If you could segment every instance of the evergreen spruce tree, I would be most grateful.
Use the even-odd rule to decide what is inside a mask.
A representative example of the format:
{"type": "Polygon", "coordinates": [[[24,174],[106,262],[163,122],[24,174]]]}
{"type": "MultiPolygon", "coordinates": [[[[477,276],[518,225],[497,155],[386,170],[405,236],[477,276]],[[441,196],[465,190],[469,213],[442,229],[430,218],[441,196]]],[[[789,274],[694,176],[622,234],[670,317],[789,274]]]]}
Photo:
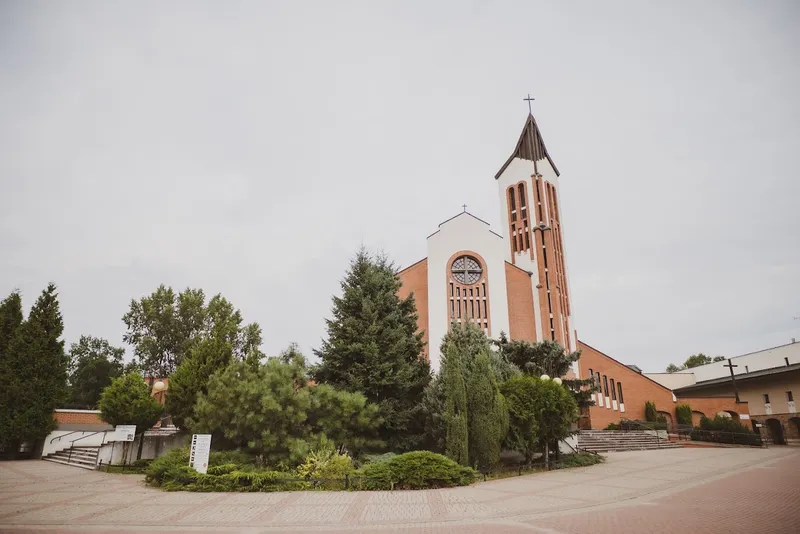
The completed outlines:
{"type": "Polygon", "coordinates": [[[45,437],[56,425],[52,416],[53,410],[65,399],[67,376],[67,359],[64,349],[64,341],[60,339],[63,331],[63,322],[59,307],[55,285],[51,284],[42,293],[31,310],[28,319],[16,329],[4,353],[0,381],[4,390],[3,399],[4,405],[0,409],[4,416],[0,423],[0,446],[14,453],[22,442],[34,442],[45,437]]]}
{"type": "Polygon", "coordinates": [[[451,343],[447,346],[447,350],[441,363],[441,370],[444,383],[445,397],[445,413],[444,418],[446,426],[445,449],[446,455],[455,461],[463,465],[469,465],[469,451],[467,413],[467,395],[461,354],[455,344],[451,343]]]}
{"type": "Polygon", "coordinates": [[[489,469],[499,462],[501,444],[508,429],[508,414],[503,397],[499,390],[487,351],[479,354],[475,361],[469,378],[467,390],[467,400],[469,419],[469,453],[470,465],[480,469],[489,469]]]}
{"type": "Polygon", "coordinates": [[[422,440],[421,416],[421,402],[424,390],[430,379],[430,365],[420,357],[423,348],[422,333],[417,331],[417,314],[413,294],[401,300],[397,293],[401,286],[393,265],[382,255],[373,258],[363,247],[352,260],[349,270],[341,283],[342,295],[333,299],[332,318],[327,320],[328,338],[315,353],[321,361],[311,372],[315,380],[344,390],[363,393],[369,401],[378,405],[383,422],[379,430],[380,438],[393,450],[411,450],[422,440]]]}

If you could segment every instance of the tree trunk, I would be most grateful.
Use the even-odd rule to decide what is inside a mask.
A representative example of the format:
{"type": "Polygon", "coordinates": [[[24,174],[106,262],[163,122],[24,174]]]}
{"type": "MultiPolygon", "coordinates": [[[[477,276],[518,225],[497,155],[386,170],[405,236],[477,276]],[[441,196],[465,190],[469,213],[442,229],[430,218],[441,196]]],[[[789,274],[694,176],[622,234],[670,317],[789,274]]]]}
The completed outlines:
{"type": "Polygon", "coordinates": [[[140,440],[136,459],[138,460],[141,459],[145,434],[143,431],[140,436],[140,440]]]}
{"type": "Polygon", "coordinates": [[[544,445],[544,454],[545,466],[546,470],[549,470],[549,443],[546,441],[544,445]]]}

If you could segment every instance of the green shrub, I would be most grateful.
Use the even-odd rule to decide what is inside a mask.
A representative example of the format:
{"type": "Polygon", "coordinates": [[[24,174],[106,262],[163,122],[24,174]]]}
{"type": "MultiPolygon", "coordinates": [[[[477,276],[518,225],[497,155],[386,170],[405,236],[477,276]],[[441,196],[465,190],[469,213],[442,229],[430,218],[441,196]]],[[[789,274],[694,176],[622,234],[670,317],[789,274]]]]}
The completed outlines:
{"type": "Polygon", "coordinates": [[[645,417],[646,421],[651,422],[656,422],[658,416],[656,407],[655,403],[650,401],[646,401],[645,406],[645,417]]]}
{"type": "Polygon", "coordinates": [[[398,454],[391,452],[380,454],[368,454],[363,456],[361,464],[378,463],[385,462],[390,460],[398,454]]]}
{"type": "Polygon", "coordinates": [[[562,456],[555,464],[555,468],[559,469],[564,468],[589,466],[601,463],[606,459],[602,456],[597,454],[583,452],[579,452],[562,456]]]}
{"type": "Polygon", "coordinates": [[[659,414],[656,418],[656,423],[660,424],[665,425],[667,424],[667,420],[665,415],[659,414]]]}
{"type": "Polygon", "coordinates": [[[387,461],[368,464],[363,467],[357,474],[354,487],[358,489],[378,490],[401,489],[419,489],[449,487],[468,485],[474,481],[477,474],[473,469],[462,466],[445,456],[427,451],[415,451],[393,457],[387,461]]]}
{"type": "Polygon", "coordinates": [[[222,475],[230,473],[237,470],[237,465],[232,463],[228,463],[230,464],[225,464],[213,466],[209,466],[207,470],[209,475],[222,475]]]}
{"type": "Polygon", "coordinates": [[[254,457],[244,451],[236,450],[232,450],[228,451],[212,451],[209,456],[209,466],[215,465],[234,464],[240,466],[248,464],[254,464],[254,457]]]}
{"type": "Polygon", "coordinates": [[[675,409],[677,423],[683,425],[692,425],[692,414],[691,405],[684,403],[677,405],[675,409]]]}
{"type": "Polygon", "coordinates": [[[609,423],[605,429],[606,430],[620,430],[621,428],[620,424],[616,423],[609,423]]]}
{"type": "Polygon", "coordinates": [[[320,482],[316,483],[317,487],[325,489],[339,489],[343,487],[343,479],[354,471],[352,459],[347,454],[340,454],[331,448],[326,448],[321,450],[312,452],[297,469],[298,476],[305,479],[313,479],[320,482]]]}
{"type": "Polygon", "coordinates": [[[691,440],[733,444],[752,445],[762,445],[761,436],[755,433],[747,426],[731,418],[717,415],[712,419],[702,416],[700,423],[700,427],[696,428],[690,434],[691,440]]]}

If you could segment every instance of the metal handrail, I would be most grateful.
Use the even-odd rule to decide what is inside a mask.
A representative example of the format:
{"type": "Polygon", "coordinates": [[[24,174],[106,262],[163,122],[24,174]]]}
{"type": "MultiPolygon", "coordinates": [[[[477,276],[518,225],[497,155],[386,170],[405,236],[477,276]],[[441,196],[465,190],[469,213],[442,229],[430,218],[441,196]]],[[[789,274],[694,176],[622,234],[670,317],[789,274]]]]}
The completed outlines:
{"type": "Polygon", "coordinates": [[[85,436],[82,436],[71,441],[70,444],[68,458],[67,462],[69,463],[71,461],[71,457],[75,442],[98,434],[102,432],[103,434],[103,438],[100,445],[104,444],[105,438],[108,431],[104,430],[105,431],[97,431],[92,433],[85,436]]]}
{"type": "Polygon", "coordinates": [[[81,430],[75,430],[77,431],[73,431],[66,434],[60,435],[55,437],[50,440],[50,444],[52,444],[55,440],[59,440],[63,437],[65,437],[71,434],[77,433],[80,432],[85,432],[81,430]]]}
{"type": "MultiPolygon", "coordinates": [[[[657,439],[657,444],[660,449],[660,440],[659,429],[647,426],[647,425],[635,420],[623,419],[622,421],[628,423],[632,423],[639,426],[651,431],[654,431],[657,439]]],[[[628,431],[627,429],[622,431],[628,431]]]]}

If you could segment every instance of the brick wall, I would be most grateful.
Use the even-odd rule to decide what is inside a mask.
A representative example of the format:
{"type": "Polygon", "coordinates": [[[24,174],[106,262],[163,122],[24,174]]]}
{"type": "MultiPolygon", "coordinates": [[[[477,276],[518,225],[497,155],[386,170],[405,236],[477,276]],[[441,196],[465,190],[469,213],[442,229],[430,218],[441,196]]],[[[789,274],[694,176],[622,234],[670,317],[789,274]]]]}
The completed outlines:
{"type": "Polygon", "coordinates": [[[536,342],[535,318],[531,275],[526,271],[506,262],[505,264],[509,321],[509,335],[511,339],[536,342]]]}
{"type": "Polygon", "coordinates": [[[59,425],[72,425],[76,424],[83,425],[104,425],[105,423],[102,418],[99,411],[77,410],[58,410],[53,413],[53,417],[59,425]]]}
{"type": "MultiPolygon", "coordinates": [[[[609,382],[613,378],[615,384],[622,384],[625,413],[621,412],[617,398],[617,409],[605,406],[605,398],[603,408],[597,405],[589,409],[591,428],[596,429],[603,429],[610,423],[617,423],[623,418],[645,420],[645,401],[655,402],[657,409],[674,415],[674,408],[675,404],[672,400],[672,392],[668,389],[642,375],[585,343],[579,341],[578,345],[581,351],[580,366],[581,378],[589,378],[589,368],[594,373],[601,372],[601,386],[605,376],[609,382]]],[[[613,401],[613,397],[609,391],[608,398],[613,401]]]]}
{"type": "Polygon", "coordinates": [[[682,402],[689,404],[694,412],[693,421],[698,423],[702,413],[710,418],[720,411],[729,411],[735,419],[740,414],[749,414],[747,402],[736,403],[734,398],[729,396],[707,397],[700,396],[679,398],[673,401],[673,394],[671,390],[652,380],[585,343],[579,342],[581,352],[580,365],[581,378],[589,378],[589,371],[595,374],[600,371],[604,398],[602,407],[597,405],[589,409],[589,418],[592,429],[603,429],[610,423],[618,423],[622,418],[640,420],[645,420],[645,403],[649,401],[654,402],[658,411],[665,416],[669,423],[676,423],[675,407],[682,402]],[[605,404],[605,397],[614,400],[610,391],[606,396],[604,377],[608,379],[610,390],[610,382],[612,378],[615,384],[622,384],[625,411],[621,412],[617,397],[617,409],[605,404]]]}
{"type": "Polygon", "coordinates": [[[691,406],[693,413],[693,425],[696,419],[699,425],[699,420],[702,415],[712,418],[719,412],[729,412],[733,418],[738,420],[740,414],[749,414],[748,403],[744,402],[736,403],[735,397],[693,397],[683,396],[678,398],[677,404],[687,403],[691,406]]]}
{"type": "Polygon", "coordinates": [[[425,342],[424,355],[429,359],[428,334],[428,265],[427,258],[426,258],[414,264],[399,272],[398,276],[402,284],[401,288],[398,292],[399,297],[404,299],[413,291],[416,304],[418,318],[417,322],[419,331],[423,331],[423,341],[425,342]]]}

